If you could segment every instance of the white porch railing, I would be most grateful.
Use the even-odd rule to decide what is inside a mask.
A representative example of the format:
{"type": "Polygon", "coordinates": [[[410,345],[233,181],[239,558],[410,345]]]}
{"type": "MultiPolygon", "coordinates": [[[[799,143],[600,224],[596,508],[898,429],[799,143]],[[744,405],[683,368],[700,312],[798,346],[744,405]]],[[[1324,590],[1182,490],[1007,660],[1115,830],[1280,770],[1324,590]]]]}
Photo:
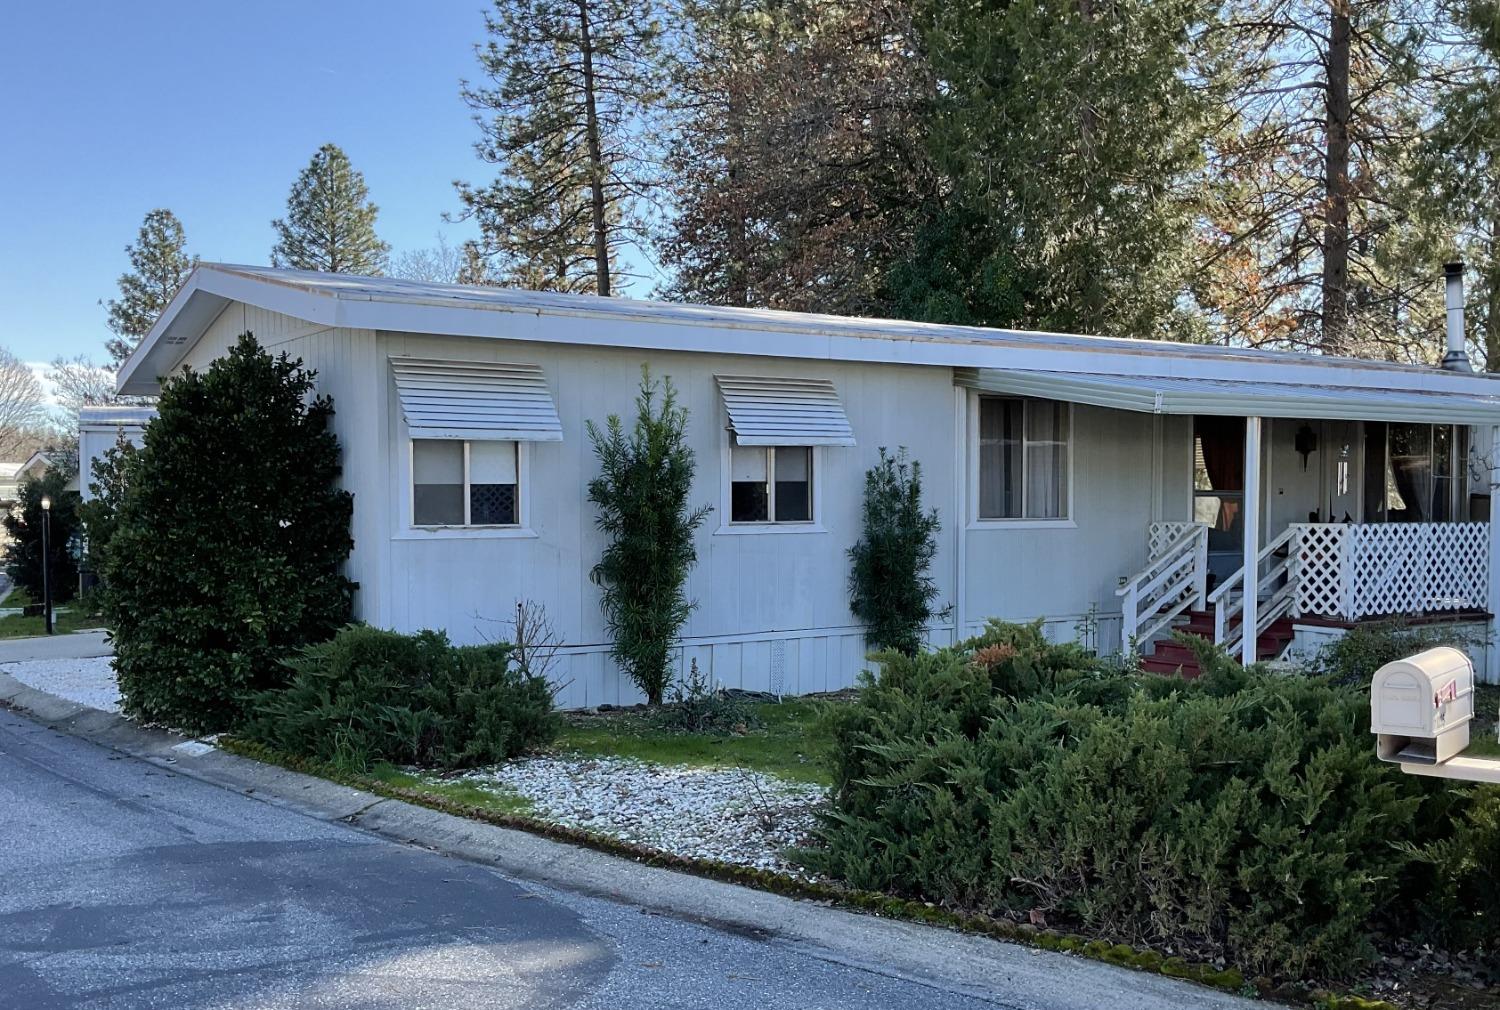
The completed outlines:
{"type": "Polygon", "coordinates": [[[1484,608],[1487,600],[1489,543],[1487,523],[1294,524],[1300,582],[1295,609],[1297,614],[1315,614],[1352,620],[1374,615],[1394,615],[1484,608]]]}
{"type": "Polygon", "coordinates": [[[1159,522],[1151,524],[1148,533],[1148,565],[1126,581],[1115,593],[1122,598],[1122,647],[1127,653],[1150,640],[1183,613],[1194,606],[1203,607],[1206,596],[1207,564],[1207,525],[1188,522],[1159,522]]]}
{"type": "MultiPolygon", "coordinates": [[[[1316,615],[1353,621],[1370,616],[1405,615],[1484,608],[1487,600],[1489,535],[1487,523],[1297,524],[1291,525],[1259,551],[1259,587],[1255,632],[1257,637],[1282,616],[1316,615]]],[[[1215,642],[1234,654],[1243,643],[1243,567],[1207,592],[1207,526],[1186,522],[1158,522],[1148,528],[1148,565],[1121,585],[1116,594],[1122,598],[1122,647],[1128,652],[1152,640],[1189,609],[1213,608],[1215,642]]]]}
{"type": "MultiPolygon", "coordinates": [[[[1263,592],[1257,598],[1255,635],[1257,639],[1271,624],[1294,608],[1298,599],[1301,567],[1297,548],[1298,530],[1294,525],[1264,546],[1257,556],[1257,565],[1262,566],[1271,561],[1270,567],[1262,570],[1257,583],[1263,592]]],[[[1207,598],[1214,610],[1214,642],[1223,646],[1232,656],[1241,647],[1244,631],[1243,624],[1234,624],[1235,617],[1242,617],[1244,608],[1243,584],[1245,571],[1243,566],[1221,582],[1207,598]]]]}

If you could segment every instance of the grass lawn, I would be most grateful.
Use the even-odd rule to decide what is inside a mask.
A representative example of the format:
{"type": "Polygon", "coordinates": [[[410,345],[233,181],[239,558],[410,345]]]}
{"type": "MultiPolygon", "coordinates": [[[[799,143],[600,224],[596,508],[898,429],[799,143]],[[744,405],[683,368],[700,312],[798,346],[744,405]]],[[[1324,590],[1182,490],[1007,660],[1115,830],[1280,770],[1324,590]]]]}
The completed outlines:
{"type": "Polygon", "coordinates": [[[532,813],[533,804],[529,799],[516,794],[480,788],[469,782],[457,779],[446,779],[436,773],[413,774],[384,762],[370,772],[371,777],[392,787],[415,790],[444,797],[454,802],[503,814],[520,815],[532,813]]]}
{"type": "MultiPolygon", "coordinates": [[[[76,598],[63,605],[64,611],[60,613],[54,608],[54,633],[61,634],[102,627],[102,617],[84,601],[76,598]]],[[[45,634],[44,623],[42,616],[26,617],[18,614],[0,617],[0,639],[41,636],[45,634]]],[[[0,607],[25,607],[33,602],[24,589],[16,587],[0,602],[0,607]]]]}
{"type": "Polygon", "coordinates": [[[1465,756],[1478,757],[1500,757],[1500,744],[1497,740],[1497,712],[1500,708],[1500,685],[1478,685],[1475,694],[1475,717],[1470,726],[1470,745],[1464,752],[1465,756]]]}
{"type": "Polygon", "coordinates": [[[789,699],[780,703],[769,702],[750,705],[760,725],[741,734],[688,733],[659,729],[652,713],[636,710],[601,713],[568,713],[554,750],[593,755],[631,758],[657,764],[744,768],[770,773],[790,780],[829,785],[829,774],[819,758],[825,740],[817,733],[817,716],[824,706],[839,702],[826,700],[789,699]]]}

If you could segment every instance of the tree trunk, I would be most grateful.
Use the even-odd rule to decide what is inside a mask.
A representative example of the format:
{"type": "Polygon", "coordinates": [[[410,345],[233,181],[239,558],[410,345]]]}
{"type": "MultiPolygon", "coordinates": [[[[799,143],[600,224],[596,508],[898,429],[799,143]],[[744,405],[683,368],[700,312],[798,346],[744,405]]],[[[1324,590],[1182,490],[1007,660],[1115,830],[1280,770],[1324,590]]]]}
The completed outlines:
{"type": "Polygon", "coordinates": [[[578,0],[580,19],[580,53],[582,65],[586,124],[586,141],[589,166],[594,253],[598,295],[607,297],[611,295],[610,284],[608,229],[604,188],[604,170],[596,103],[596,87],[588,0],[578,0]]]}
{"type": "Polygon", "coordinates": [[[1489,372],[1500,372],[1500,260],[1497,260],[1492,242],[1488,260],[1484,267],[1486,290],[1486,315],[1484,329],[1484,371],[1489,372]]]}
{"type": "Polygon", "coordinates": [[[1347,352],[1348,310],[1348,278],[1350,250],[1349,204],[1349,166],[1350,154],[1349,123],[1351,114],[1350,81],[1351,29],[1348,0],[1331,0],[1326,72],[1325,163],[1324,169],[1325,215],[1323,244],[1322,297],[1322,348],[1326,354],[1347,352]]]}

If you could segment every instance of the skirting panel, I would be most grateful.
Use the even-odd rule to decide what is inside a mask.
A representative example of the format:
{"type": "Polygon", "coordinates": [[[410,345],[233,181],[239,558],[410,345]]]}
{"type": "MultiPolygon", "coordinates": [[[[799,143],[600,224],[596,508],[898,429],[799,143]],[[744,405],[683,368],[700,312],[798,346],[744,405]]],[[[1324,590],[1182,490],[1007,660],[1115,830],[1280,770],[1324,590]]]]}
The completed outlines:
{"type": "MultiPolygon", "coordinates": [[[[685,678],[695,661],[701,676],[716,687],[799,696],[853,687],[862,671],[870,667],[863,628],[851,627],[764,633],[685,641],[674,654],[674,679],[685,678]]],[[[557,706],[566,709],[590,708],[602,705],[629,705],[645,702],[645,697],[611,660],[608,645],[567,647],[559,651],[550,675],[557,687],[557,706]]],[[[934,646],[952,642],[952,627],[929,628],[928,639],[934,646]]]]}

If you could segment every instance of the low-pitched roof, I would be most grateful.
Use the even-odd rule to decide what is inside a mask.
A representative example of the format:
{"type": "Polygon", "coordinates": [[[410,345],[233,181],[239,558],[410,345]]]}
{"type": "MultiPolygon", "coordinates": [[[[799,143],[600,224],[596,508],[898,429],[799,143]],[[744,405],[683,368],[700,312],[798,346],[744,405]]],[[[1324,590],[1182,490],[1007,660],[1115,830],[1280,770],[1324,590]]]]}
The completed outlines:
{"type": "MultiPolygon", "coordinates": [[[[989,375],[1019,370],[1103,381],[1126,376],[1135,399],[1150,380],[1170,380],[1175,386],[1201,379],[1239,391],[1248,414],[1269,387],[1297,398],[1302,389],[1326,411],[1344,402],[1336,390],[1352,390],[1349,417],[1380,419],[1380,391],[1417,399],[1445,412],[1462,404],[1467,419],[1500,422],[1500,384],[1495,376],[1443,371],[1434,367],[1233,347],[708,306],[363,277],[250,266],[200,264],[118,375],[121,393],[154,393],[158,377],[170,372],[228,304],[237,301],[330,327],[635,348],[953,367],[989,375]]],[[[1151,393],[1151,410],[1176,414],[1171,396],[1151,393]]]]}

